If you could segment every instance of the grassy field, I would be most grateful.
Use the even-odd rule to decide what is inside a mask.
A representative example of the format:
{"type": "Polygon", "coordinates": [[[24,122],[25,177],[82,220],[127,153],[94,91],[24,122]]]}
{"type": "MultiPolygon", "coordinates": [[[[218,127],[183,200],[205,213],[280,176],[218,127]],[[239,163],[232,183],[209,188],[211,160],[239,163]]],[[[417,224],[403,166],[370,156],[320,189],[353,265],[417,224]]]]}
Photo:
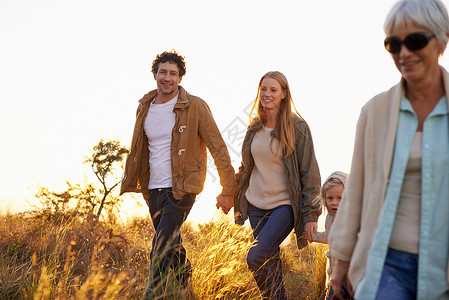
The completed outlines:
{"type": "MultiPolygon", "coordinates": [[[[154,231],[150,218],[136,218],[126,224],[119,224],[78,217],[74,214],[49,215],[37,212],[0,215],[0,299],[141,299],[145,290],[148,276],[149,252],[154,231]]],[[[178,286],[176,280],[169,278],[163,299],[260,299],[260,295],[251,274],[246,265],[246,254],[252,242],[251,231],[246,227],[240,227],[232,224],[224,215],[221,219],[199,225],[185,224],[183,228],[183,239],[188,256],[194,268],[192,280],[185,289],[178,286]]],[[[300,251],[296,248],[292,234],[289,243],[282,247],[282,257],[284,265],[284,278],[289,299],[323,299],[325,280],[325,253],[328,245],[313,244],[300,251]]]]}

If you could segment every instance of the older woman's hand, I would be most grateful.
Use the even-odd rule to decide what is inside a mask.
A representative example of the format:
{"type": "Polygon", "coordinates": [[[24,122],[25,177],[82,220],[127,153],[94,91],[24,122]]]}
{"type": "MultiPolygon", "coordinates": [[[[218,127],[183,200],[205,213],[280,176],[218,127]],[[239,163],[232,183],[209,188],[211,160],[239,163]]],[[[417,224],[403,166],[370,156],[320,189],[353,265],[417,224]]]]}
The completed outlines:
{"type": "Polygon", "coordinates": [[[352,298],[353,294],[353,290],[352,286],[349,281],[347,276],[349,267],[349,262],[343,261],[344,260],[335,259],[335,264],[331,279],[331,285],[334,293],[331,299],[332,300],[338,299],[341,300],[349,299],[348,298],[343,297],[341,292],[342,290],[342,286],[344,282],[346,283],[347,291],[352,298]]]}

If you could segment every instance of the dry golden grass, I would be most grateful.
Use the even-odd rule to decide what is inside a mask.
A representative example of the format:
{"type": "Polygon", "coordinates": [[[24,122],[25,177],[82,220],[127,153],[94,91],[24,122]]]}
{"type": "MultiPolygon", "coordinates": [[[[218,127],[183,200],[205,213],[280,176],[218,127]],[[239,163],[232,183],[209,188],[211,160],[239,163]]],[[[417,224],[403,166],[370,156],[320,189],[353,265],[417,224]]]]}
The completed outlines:
{"type": "MultiPolygon", "coordinates": [[[[0,299],[140,299],[145,291],[148,276],[149,254],[154,229],[149,218],[137,218],[125,225],[112,224],[78,217],[74,214],[70,215],[50,216],[41,213],[29,213],[0,215],[0,299]]],[[[248,228],[233,225],[229,219],[224,217],[197,227],[188,223],[183,226],[183,238],[185,247],[194,268],[192,279],[187,288],[181,288],[173,278],[169,278],[164,299],[261,299],[258,290],[246,265],[246,254],[252,242],[251,232],[248,228]]],[[[325,268],[325,253],[327,246],[312,245],[298,252],[293,242],[282,248],[282,255],[286,288],[290,299],[322,299],[324,294],[325,268]]]]}

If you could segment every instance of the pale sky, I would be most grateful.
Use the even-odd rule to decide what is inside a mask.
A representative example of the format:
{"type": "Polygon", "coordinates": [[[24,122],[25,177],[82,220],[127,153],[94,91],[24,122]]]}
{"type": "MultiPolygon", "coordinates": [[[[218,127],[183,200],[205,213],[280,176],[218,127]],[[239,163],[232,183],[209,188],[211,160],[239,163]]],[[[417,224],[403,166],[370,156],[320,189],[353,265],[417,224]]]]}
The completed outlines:
{"type": "MultiPolygon", "coordinates": [[[[204,99],[209,105],[217,123],[230,147],[233,164],[237,168],[240,163],[239,135],[230,136],[248,121],[247,107],[255,98],[259,79],[268,71],[277,70],[283,72],[289,81],[296,107],[311,127],[322,180],[335,170],[349,172],[356,124],[361,107],[373,96],[389,88],[400,80],[400,75],[383,46],[383,21],[395,0],[364,1],[240,0],[149,1],[87,0],[68,1],[2,0],[0,4],[0,141],[0,212],[26,210],[37,185],[58,189],[67,180],[73,183],[82,182],[84,173],[90,176],[91,170],[81,162],[100,138],[119,139],[126,145],[130,144],[138,99],[157,86],[150,71],[151,63],[157,54],[173,48],[186,57],[187,71],[182,83],[188,92],[204,99]]],[[[213,218],[215,211],[215,196],[221,191],[212,169],[203,192],[198,198],[189,218],[202,222],[213,218]]],[[[132,206],[134,201],[127,197],[123,211],[131,214],[137,212],[132,206]]],[[[448,68],[448,60],[444,56],[440,63],[448,68]]],[[[143,205],[138,212],[146,215],[147,208],[143,205]]]]}

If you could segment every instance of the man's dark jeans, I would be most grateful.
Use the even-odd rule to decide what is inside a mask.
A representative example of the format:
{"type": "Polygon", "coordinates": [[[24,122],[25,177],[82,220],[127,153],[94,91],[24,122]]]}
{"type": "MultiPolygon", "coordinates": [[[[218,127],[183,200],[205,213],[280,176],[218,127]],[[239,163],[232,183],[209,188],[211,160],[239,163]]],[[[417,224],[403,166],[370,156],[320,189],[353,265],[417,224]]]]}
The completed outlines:
{"type": "Polygon", "coordinates": [[[150,268],[150,275],[149,290],[164,289],[164,284],[170,268],[173,270],[178,280],[182,285],[186,284],[191,271],[191,265],[186,256],[186,251],[182,245],[181,230],[181,226],[186,219],[193,205],[196,195],[192,194],[188,194],[179,200],[174,199],[171,188],[162,188],[158,189],[149,189],[149,207],[150,213],[155,230],[150,257],[151,261],[150,268]]]}

